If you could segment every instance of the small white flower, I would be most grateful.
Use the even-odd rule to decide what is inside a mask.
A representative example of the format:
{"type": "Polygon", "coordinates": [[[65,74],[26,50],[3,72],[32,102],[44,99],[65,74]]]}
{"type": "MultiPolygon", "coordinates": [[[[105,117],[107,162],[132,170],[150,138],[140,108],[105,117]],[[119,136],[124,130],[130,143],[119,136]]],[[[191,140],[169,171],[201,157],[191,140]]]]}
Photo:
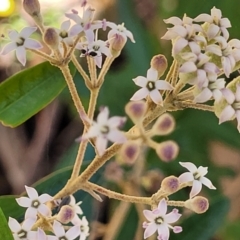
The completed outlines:
{"type": "Polygon", "coordinates": [[[151,68],[147,71],[147,77],[140,76],[132,80],[136,83],[135,84],[141,87],[143,87],[135,93],[130,100],[136,101],[141,100],[149,96],[152,100],[154,102],[157,104],[162,104],[163,102],[162,96],[159,90],[171,90],[175,89],[171,86],[171,84],[163,80],[158,80],[158,73],[155,69],[151,68]]]}
{"type": "Polygon", "coordinates": [[[69,229],[66,233],[64,229],[64,228],[61,223],[57,222],[59,221],[54,221],[53,225],[53,229],[54,233],[56,236],[53,236],[52,240],[63,240],[61,239],[68,240],[73,240],[80,235],[80,230],[78,226],[74,226],[70,228],[69,229]]]}
{"type": "Polygon", "coordinates": [[[126,41],[128,37],[134,44],[135,42],[135,41],[132,33],[124,27],[124,23],[118,25],[112,22],[107,22],[106,25],[111,28],[111,29],[108,34],[108,39],[110,39],[117,34],[121,35],[124,39],[126,41]]]}
{"type": "Polygon", "coordinates": [[[74,225],[79,227],[80,231],[80,236],[79,240],[85,240],[89,235],[89,224],[85,216],[81,219],[79,218],[75,218],[73,222],[72,220],[72,222],[74,225]]]}
{"type": "Polygon", "coordinates": [[[26,62],[26,49],[38,49],[42,48],[42,46],[38,41],[29,38],[30,35],[38,29],[35,27],[26,27],[22,29],[20,33],[19,33],[15,30],[13,30],[9,31],[8,35],[11,40],[11,42],[4,46],[3,50],[2,50],[1,54],[4,55],[14,50],[16,50],[16,56],[20,63],[24,66],[25,66],[26,62]]]}
{"type": "Polygon", "coordinates": [[[87,139],[96,137],[96,148],[100,157],[104,152],[107,147],[107,144],[108,140],[112,142],[121,143],[125,142],[126,138],[124,134],[117,129],[122,126],[126,119],[125,117],[120,117],[116,116],[109,118],[109,109],[106,107],[104,107],[99,114],[97,118],[97,121],[90,121],[92,125],[89,129],[88,132],[81,137],[80,140],[85,140],[87,139]]]}
{"type": "Polygon", "coordinates": [[[52,198],[51,196],[47,194],[43,194],[39,196],[37,192],[34,188],[26,186],[25,187],[26,191],[29,197],[21,197],[16,199],[17,202],[20,206],[28,208],[26,211],[25,216],[27,218],[35,218],[38,212],[43,215],[45,216],[49,216],[50,214],[50,209],[44,204],[47,202],[52,200],[52,198]]]}
{"type": "Polygon", "coordinates": [[[73,43],[73,41],[74,37],[69,35],[71,34],[69,33],[71,29],[70,28],[71,23],[70,20],[65,20],[67,21],[64,21],[61,25],[60,29],[55,28],[55,29],[59,36],[60,40],[61,41],[67,44],[68,45],[72,45],[73,43]]]}
{"type": "Polygon", "coordinates": [[[198,194],[201,190],[202,188],[202,184],[203,184],[209,188],[212,189],[216,189],[208,178],[204,177],[207,173],[208,172],[207,167],[202,167],[201,165],[198,169],[193,163],[189,162],[180,162],[180,165],[188,169],[189,171],[189,172],[181,174],[179,177],[179,180],[181,184],[185,183],[192,187],[190,194],[190,198],[192,198],[198,194]]]}
{"type": "Polygon", "coordinates": [[[22,224],[22,225],[18,223],[16,219],[9,217],[9,219],[8,224],[10,228],[13,233],[14,240],[25,240],[36,239],[36,235],[37,233],[33,231],[31,231],[32,226],[33,226],[36,221],[36,218],[29,218],[25,220],[22,224]]]}
{"type": "Polygon", "coordinates": [[[149,222],[144,222],[143,224],[143,228],[145,228],[144,235],[144,239],[145,239],[152,235],[157,231],[158,233],[158,239],[161,240],[168,240],[169,238],[170,233],[169,232],[169,228],[173,229],[174,233],[178,233],[182,231],[182,229],[179,225],[174,227],[169,224],[171,224],[177,221],[181,216],[181,214],[179,214],[177,209],[173,209],[173,211],[167,214],[167,204],[165,199],[162,199],[159,203],[157,208],[152,211],[148,210],[144,210],[143,213],[149,222]]]}
{"type": "Polygon", "coordinates": [[[237,126],[239,133],[240,131],[240,85],[239,83],[236,87],[236,92],[235,94],[229,89],[228,88],[222,89],[222,93],[228,104],[222,111],[219,118],[219,124],[220,124],[226,121],[234,119],[236,116],[238,124],[237,126]]]}

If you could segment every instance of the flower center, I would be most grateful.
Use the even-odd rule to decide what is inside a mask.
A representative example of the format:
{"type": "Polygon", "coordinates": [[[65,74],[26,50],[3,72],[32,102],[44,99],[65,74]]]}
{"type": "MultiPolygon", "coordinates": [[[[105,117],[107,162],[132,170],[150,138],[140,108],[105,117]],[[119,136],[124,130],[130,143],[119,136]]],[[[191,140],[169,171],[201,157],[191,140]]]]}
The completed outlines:
{"type": "Polygon", "coordinates": [[[103,125],[105,126],[102,126],[100,130],[102,134],[107,134],[109,131],[109,127],[107,125],[103,125]]]}
{"type": "Polygon", "coordinates": [[[25,40],[24,38],[20,37],[16,42],[17,46],[22,46],[24,44],[25,40]]]}
{"type": "Polygon", "coordinates": [[[199,180],[201,176],[198,172],[195,172],[193,175],[193,176],[195,180],[199,180]]]}
{"type": "Polygon", "coordinates": [[[69,36],[68,35],[67,31],[63,30],[63,31],[59,33],[61,34],[59,34],[61,38],[65,38],[69,36]]]}
{"type": "Polygon", "coordinates": [[[34,200],[33,202],[32,200],[32,207],[37,208],[39,207],[40,203],[38,200],[34,200]]]}
{"type": "Polygon", "coordinates": [[[84,226],[82,224],[80,227],[80,231],[83,232],[84,232],[84,226]]]}
{"type": "Polygon", "coordinates": [[[22,229],[22,230],[19,231],[18,234],[17,234],[20,239],[26,239],[27,237],[27,232],[26,231],[22,229]]]}
{"type": "Polygon", "coordinates": [[[165,220],[161,217],[157,217],[156,219],[155,217],[155,223],[159,225],[163,223],[164,221],[165,220]]]}
{"type": "Polygon", "coordinates": [[[234,102],[232,105],[235,110],[240,110],[240,102],[234,102]]]}
{"type": "Polygon", "coordinates": [[[69,240],[64,236],[60,237],[59,236],[59,240],[69,240]]]}
{"type": "Polygon", "coordinates": [[[150,81],[147,83],[147,87],[149,91],[151,91],[155,89],[155,82],[151,81],[150,81]]]}

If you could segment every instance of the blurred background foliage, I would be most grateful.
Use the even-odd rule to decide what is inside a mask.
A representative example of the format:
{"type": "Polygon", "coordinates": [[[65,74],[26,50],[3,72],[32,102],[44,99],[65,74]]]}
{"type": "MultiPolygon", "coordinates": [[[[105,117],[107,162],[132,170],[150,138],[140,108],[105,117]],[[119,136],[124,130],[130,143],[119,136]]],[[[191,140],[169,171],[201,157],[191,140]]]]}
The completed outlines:
{"type": "MultiPolygon", "coordinates": [[[[168,163],[160,161],[154,151],[147,150],[145,159],[144,174],[140,178],[142,194],[151,195],[160,185],[162,178],[168,175],[179,175],[184,171],[179,165],[178,161],[191,161],[197,165],[208,166],[209,170],[208,176],[217,187],[216,191],[203,190],[202,194],[210,198],[210,209],[205,214],[197,215],[184,211],[184,217],[180,223],[183,227],[183,232],[176,235],[172,233],[170,239],[199,240],[239,240],[240,232],[240,163],[240,136],[236,128],[235,122],[228,122],[218,126],[218,120],[214,114],[187,109],[173,114],[177,122],[176,130],[170,136],[158,138],[159,142],[170,138],[174,140],[180,145],[180,153],[175,161],[168,163]]],[[[0,195],[17,194],[23,191],[24,184],[29,185],[34,183],[39,192],[56,193],[66,182],[71,172],[71,167],[77,154],[78,144],[74,141],[81,133],[82,127],[66,87],[58,98],[45,109],[14,130],[0,125],[0,195]],[[22,166],[31,162],[31,173],[29,167],[22,166]]],[[[202,13],[209,13],[212,7],[220,8],[224,17],[228,17],[233,27],[229,30],[231,38],[240,38],[240,18],[237,0],[191,0],[106,0],[102,1],[92,0],[91,5],[97,7],[98,17],[119,23],[124,22],[126,27],[134,34],[136,44],[128,42],[121,55],[113,64],[107,76],[99,98],[98,107],[108,105],[112,115],[124,115],[124,107],[137,87],[133,84],[132,79],[140,75],[145,76],[152,56],[161,53],[167,56],[170,65],[172,61],[171,54],[171,43],[160,39],[167,27],[162,20],[174,16],[183,17],[184,13],[193,18],[202,13]]],[[[139,216],[139,206],[105,199],[103,203],[97,203],[88,195],[80,191],[76,195],[77,199],[83,201],[82,206],[84,213],[92,224],[93,233],[90,239],[101,239],[105,240],[116,239],[142,239],[141,235],[136,235],[143,230],[137,230],[142,220],[139,216]],[[100,237],[106,223],[110,226],[119,225],[114,228],[116,232],[114,238],[100,237]],[[121,213],[121,221],[117,220],[113,212],[125,209],[121,213]]],[[[120,167],[126,179],[117,180],[112,178],[113,173],[120,170],[115,166],[109,174],[109,169],[102,168],[91,180],[120,192],[127,189],[132,180],[128,175],[132,174],[133,167],[120,167]]],[[[3,34],[10,27],[19,30],[31,20],[21,12],[21,2],[15,1],[15,11],[8,16],[3,16],[0,23],[0,29],[3,34]]],[[[44,12],[44,18],[47,25],[60,26],[60,15],[77,5],[77,1],[71,0],[72,5],[62,4],[59,0],[59,12],[56,8],[56,4],[49,7],[44,12]]],[[[16,206],[14,198],[10,196],[0,196],[0,205],[6,217],[10,216],[21,219],[23,210],[16,206]]],[[[22,68],[12,58],[6,61],[1,56],[1,81],[22,68]]],[[[76,74],[74,79],[83,102],[87,108],[89,94],[80,76],[76,74]]],[[[173,195],[172,199],[179,200],[188,199],[188,189],[173,195]]],[[[84,169],[94,156],[93,149],[89,146],[86,153],[84,169]]],[[[42,59],[36,59],[30,54],[29,66],[39,63],[42,59]]],[[[239,73],[233,73],[228,81],[234,78],[239,73]]],[[[39,0],[43,5],[47,2],[39,0]]],[[[129,121],[127,127],[133,124],[129,121]]]]}

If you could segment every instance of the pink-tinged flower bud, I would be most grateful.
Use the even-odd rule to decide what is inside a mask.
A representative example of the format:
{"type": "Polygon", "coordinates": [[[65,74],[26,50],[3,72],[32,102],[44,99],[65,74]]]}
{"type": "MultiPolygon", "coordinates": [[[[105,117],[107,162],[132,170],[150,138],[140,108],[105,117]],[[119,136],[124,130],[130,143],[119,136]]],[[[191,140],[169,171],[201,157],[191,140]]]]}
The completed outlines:
{"type": "Polygon", "coordinates": [[[157,120],[153,126],[151,130],[153,136],[154,135],[166,135],[171,133],[175,128],[175,119],[168,113],[164,113],[166,114],[161,115],[157,120]]]}
{"type": "Polygon", "coordinates": [[[75,212],[73,208],[74,207],[72,207],[68,205],[63,205],[65,206],[62,206],[57,216],[57,220],[64,224],[66,224],[70,222],[74,217],[75,216],[75,212]]]}
{"type": "Polygon", "coordinates": [[[158,77],[161,77],[164,73],[168,66],[167,60],[165,56],[160,54],[159,55],[155,55],[151,60],[151,64],[150,62],[151,68],[153,68],[158,71],[158,77]]]}
{"type": "Polygon", "coordinates": [[[209,207],[209,203],[207,198],[201,196],[197,196],[195,197],[190,199],[186,201],[185,200],[184,206],[189,209],[197,213],[197,214],[201,214],[207,211],[209,207]]]}
{"type": "Polygon", "coordinates": [[[177,177],[173,176],[169,176],[169,177],[164,178],[161,184],[161,189],[165,192],[169,194],[171,194],[177,191],[178,191],[180,184],[180,183],[177,177]]]}
{"type": "Polygon", "coordinates": [[[124,143],[120,151],[120,154],[125,164],[129,165],[133,165],[138,157],[140,152],[140,148],[139,144],[135,141],[126,141],[128,142],[124,143]]]}
{"type": "Polygon", "coordinates": [[[23,3],[23,7],[26,12],[38,23],[42,23],[42,17],[40,11],[40,4],[38,0],[24,0],[23,3]]]}
{"type": "Polygon", "coordinates": [[[159,144],[158,145],[156,149],[156,152],[160,159],[161,158],[163,161],[168,162],[174,160],[177,156],[179,151],[179,147],[176,143],[176,142],[169,140],[170,141],[166,141],[159,144]]]}
{"type": "Polygon", "coordinates": [[[45,42],[51,49],[56,50],[58,49],[59,45],[59,36],[55,29],[53,28],[47,28],[45,32],[44,33],[44,40],[45,42]]]}
{"type": "Polygon", "coordinates": [[[109,38],[110,48],[111,52],[113,57],[118,57],[121,51],[125,45],[127,40],[127,39],[122,36],[121,34],[115,33],[116,34],[112,35],[110,39],[109,38]]]}
{"type": "Polygon", "coordinates": [[[134,123],[136,123],[141,122],[146,112],[147,108],[147,107],[144,101],[132,101],[134,102],[130,102],[125,106],[125,110],[128,115],[134,123]]]}

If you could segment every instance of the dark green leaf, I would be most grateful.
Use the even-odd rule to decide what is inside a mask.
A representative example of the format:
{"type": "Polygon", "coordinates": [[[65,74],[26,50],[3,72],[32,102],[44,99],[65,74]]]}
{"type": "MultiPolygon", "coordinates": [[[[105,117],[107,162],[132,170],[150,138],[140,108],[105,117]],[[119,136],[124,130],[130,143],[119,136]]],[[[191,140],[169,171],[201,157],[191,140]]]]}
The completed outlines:
{"type": "MultiPolygon", "coordinates": [[[[28,69],[20,72],[14,75],[5,81],[0,85],[0,120],[5,126],[15,127],[21,124],[38,112],[46,106],[53,100],[57,97],[59,93],[63,90],[66,85],[64,78],[61,72],[58,68],[53,66],[49,62],[45,62],[38,65],[28,69]]],[[[71,73],[74,75],[75,71],[74,67],[71,67],[71,73]]]]}
{"type": "Polygon", "coordinates": [[[9,228],[5,217],[0,207],[0,239],[3,240],[13,240],[13,236],[9,228]]]}

